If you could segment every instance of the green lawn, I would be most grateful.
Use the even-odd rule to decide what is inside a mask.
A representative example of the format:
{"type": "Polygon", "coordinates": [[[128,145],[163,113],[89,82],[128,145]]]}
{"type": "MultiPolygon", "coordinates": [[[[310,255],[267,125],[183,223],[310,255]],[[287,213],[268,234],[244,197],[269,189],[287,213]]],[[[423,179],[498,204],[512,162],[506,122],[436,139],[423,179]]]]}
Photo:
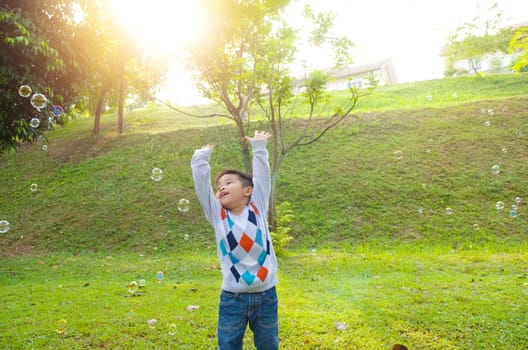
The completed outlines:
{"type": "MultiPolygon", "coordinates": [[[[398,342],[415,349],[528,349],[528,232],[526,204],[528,200],[528,74],[449,79],[381,87],[372,96],[361,101],[355,114],[317,143],[288,154],[279,178],[279,201],[292,203],[291,241],[285,256],[280,257],[279,287],[280,338],[283,349],[389,349],[398,342]],[[335,323],[346,323],[345,329],[337,330],[335,323]],[[504,208],[496,209],[497,202],[504,202],[504,208]],[[494,165],[501,167],[498,173],[491,171],[494,165]],[[512,217],[511,205],[518,206],[512,217]]],[[[0,234],[0,301],[4,309],[0,316],[0,349],[166,349],[214,349],[220,277],[212,232],[195,197],[189,163],[193,150],[208,142],[217,144],[211,165],[215,173],[226,167],[242,167],[235,131],[226,119],[192,119],[164,107],[153,105],[126,113],[126,133],[117,136],[115,113],[103,116],[103,134],[91,137],[92,118],[82,117],[48,134],[50,147],[44,152],[40,143],[22,147],[18,153],[0,156],[0,220],[10,221],[10,232],[0,234]],[[149,177],[153,167],[163,168],[163,180],[154,182],[149,177]],[[182,197],[190,201],[189,212],[178,211],[177,204],[182,197]],[[129,282],[145,279],[145,286],[129,293],[129,282]],[[163,281],[156,282],[157,271],[164,271],[163,281]]],[[[250,128],[264,129],[262,119],[250,128]]],[[[246,348],[251,349],[249,334],[246,348]]]]}

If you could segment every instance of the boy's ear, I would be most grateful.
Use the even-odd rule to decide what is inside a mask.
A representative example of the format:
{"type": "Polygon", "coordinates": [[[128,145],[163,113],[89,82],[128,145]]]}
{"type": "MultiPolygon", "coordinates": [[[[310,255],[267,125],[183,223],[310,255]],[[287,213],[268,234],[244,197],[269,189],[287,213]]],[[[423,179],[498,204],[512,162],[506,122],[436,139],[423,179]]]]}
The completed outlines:
{"type": "Polygon", "coordinates": [[[247,186],[243,188],[243,190],[244,196],[249,197],[252,195],[253,187],[251,186],[247,186]]]}

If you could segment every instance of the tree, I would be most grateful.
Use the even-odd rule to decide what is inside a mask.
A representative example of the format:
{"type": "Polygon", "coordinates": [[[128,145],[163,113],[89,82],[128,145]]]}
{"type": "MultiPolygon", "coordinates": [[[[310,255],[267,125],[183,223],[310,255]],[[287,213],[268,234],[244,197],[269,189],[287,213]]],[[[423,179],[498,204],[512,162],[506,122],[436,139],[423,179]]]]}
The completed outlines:
{"type": "MultiPolygon", "coordinates": [[[[454,61],[465,60],[469,62],[471,70],[475,75],[480,75],[480,63],[483,56],[499,52],[507,52],[509,41],[512,35],[511,29],[503,28],[499,28],[503,18],[503,11],[499,9],[498,5],[495,4],[487,10],[485,15],[479,15],[473,18],[472,21],[465,23],[456,28],[455,32],[448,36],[448,43],[445,55],[448,59],[449,64],[453,66],[454,61]]],[[[455,73],[454,69],[451,69],[448,74],[455,73]]]]}
{"type": "Polygon", "coordinates": [[[161,81],[168,68],[167,61],[162,56],[143,52],[139,46],[139,42],[121,25],[117,22],[112,10],[108,1],[98,0],[91,0],[81,4],[85,15],[84,19],[79,25],[79,31],[84,43],[80,49],[84,52],[84,63],[90,73],[91,90],[86,93],[92,100],[94,119],[93,135],[98,135],[100,131],[100,121],[104,108],[110,97],[117,96],[117,102],[111,103],[117,106],[118,115],[117,128],[119,133],[124,133],[124,103],[131,92],[146,99],[149,94],[161,81]]]}
{"type": "Polygon", "coordinates": [[[527,70],[528,64],[528,27],[522,27],[517,29],[509,44],[509,52],[512,54],[519,53],[519,56],[513,66],[513,70],[519,73],[527,70]]]}
{"type": "MultiPolygon", "coordinates": [[[[60,102],[67,111],[75,93],[76,81],[67,75],[75,70],[68,70],[65,64],[65,59],[59,54],[59,50],[67,53],[72,41],[71,33],[74,25],[72,20],[73,10],[68,2],[57,0],[47,0],[36,3],[32,1],[3,1],[0,5],[0,87],[2,91],[0,98],[0,152],[10,149],[15,150],[21,142],[32,142],[45,137],[43,131],[52,127],[52,123],[63,123],[63,115],[54,115],[49,105],[60,102]],[[37,93],[44,95],[43,102],[35,107],[30,103],[30,96],[37,93]],[[26,98],[17,93],[21,85],[27,85],[31,90],[26,98]],[[39,126],[31,126],[30,121],[33,117],[39,120],[39,126]]],[[[69,56],[66,60],[75,59],[69,56]]]]}
{"type": "MultiPolygon", "coordinates": [[[[281,17],[290,0],[233,0],[229,1],[207,0],[209,27],[204,38],[196,41],[197,45],[189,49],[187,59],[188,66],[194,74],[196,85],[205,96],[217,102],[225,108],[226,114],[216,113],[209,116],[221,116],[233,120],[237,129],[244,163],[247,171],[252,171],[247,142],[243,141],[259,108],[274,135],[272,151],[272,191],[270,200],[269,221],[272,231],[275,226],[279,171],[287,154],[295,148],[316,142],[330,130],[340,124],[355,106],[359,98],[370,93],[372,89],[363,90],[350,89],[348,98],[343,104],[336,104],[325,91],[330,77],[323,71],[307,72],[308,78],[305,82],[305,91],[299,95],[294,94],[291,68],[295,59],[296,49],[300,44],[300,31],[287,24],[281,17]],[[293,119],[300,116],[291,115],[289,108],[301,99],[308,107],[308,115],[303,121],[302,133],[298,134],[292,124],[293,119]],[[331,106],[332,112],[325,112],[331,106]]],[[[316,14],[308,7],[303,11],[314,27],[308,38],[310,43],[320,46],[328,45],[338,65],[350,61],[349,51],[353,43],[346,37],[337,37],[331,34],[334,17],[330,14],[316,14]]]]}

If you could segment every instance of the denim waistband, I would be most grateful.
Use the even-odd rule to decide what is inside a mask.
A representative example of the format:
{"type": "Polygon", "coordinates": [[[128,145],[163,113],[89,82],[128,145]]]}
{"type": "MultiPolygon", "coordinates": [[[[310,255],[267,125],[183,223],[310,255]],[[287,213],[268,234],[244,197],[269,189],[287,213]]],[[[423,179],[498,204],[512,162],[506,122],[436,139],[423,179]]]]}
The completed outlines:
{"type": "Polygon", "coordinates": [[[276,287],[274,286],[264,291],[258,292],[233,292],[227,291],[223,289],[222,290],[221,292],[224,294],[233,296],[244,295],[262,295],[267,293],[271,291],[274,291],[276,287]]]}

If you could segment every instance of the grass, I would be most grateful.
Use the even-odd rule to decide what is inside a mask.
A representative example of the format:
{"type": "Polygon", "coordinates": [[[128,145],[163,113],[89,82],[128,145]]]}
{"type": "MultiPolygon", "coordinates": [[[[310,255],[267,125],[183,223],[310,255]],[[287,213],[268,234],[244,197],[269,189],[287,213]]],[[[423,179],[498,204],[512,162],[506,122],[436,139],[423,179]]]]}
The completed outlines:
{"type": "MultiPolygon", "coordinates": [[[[371,97],[361,101],[356,114],[318,143],[289,154],[279,178],[279,201],[293,203],[292,241],[287,255],[280,258],[280,336],[283,349],[390,349],[394,343],[404,343],[412,349],[523,349],[528,347],[528,259],[526,235],[527,166],[528,126],[528,75],[457,78],[382,87],[371,97]],[[521,198],[515,218],[508,213],[517,196],[521,198]],[[346,322],[346,330],[337,330],[334,322],[346,322]],[[503,210],[495,210],[497,200],[506,203],[503,210]],[[500,174],[490,172],[495,163],[501,166],[500,174]],[[394,152],[401,151],[404,157],[397,159],[394,152]]],[[[220,275],[211,230],[196,202],[189,166],[192,150],[206,143],[217,143],[212,163],[213,173],[228,167],[241,167],[236,135],[231,125],[222,119],[206,120],[178,116],[166,108],[154,105],[126,113],[127,131],[122,135],[115,135],[115,114],[104,115],[102,136],[90,137],[92,118],[81,118],[49,134],[49,149],[45,153],[38,144],[23,147],[18,153],[0,157],[0,219],[11,222],[10,232],[0,235],[0,298],[4,311],[0,316],[0,347],[8,349],[163,348],[214,349],[220,275]],[[135,297],[128,292],[127,284],[145,278],[146,284],[135,297]],[[164,169],[163,181],[153,182],[149,173],[154,166],[164,169]],[[191,201],[190,211],[180,213],[176,204],[181,197],[191,201]],[[66,331],[57,332],[59,320],[66,320],[66,331]],[[155,274],[164,271],[164,281],[156,283],[155,274]],[[39,185],[36,193],[28,190],[32,183],[39,185]],[[199,305],[199,309],[186,311],[188,305],[199,305]],[[147,321],[158,320],[152,328],[147,321]]],[[[252,349],[249,334],[244,348],[252,349]]]]}

